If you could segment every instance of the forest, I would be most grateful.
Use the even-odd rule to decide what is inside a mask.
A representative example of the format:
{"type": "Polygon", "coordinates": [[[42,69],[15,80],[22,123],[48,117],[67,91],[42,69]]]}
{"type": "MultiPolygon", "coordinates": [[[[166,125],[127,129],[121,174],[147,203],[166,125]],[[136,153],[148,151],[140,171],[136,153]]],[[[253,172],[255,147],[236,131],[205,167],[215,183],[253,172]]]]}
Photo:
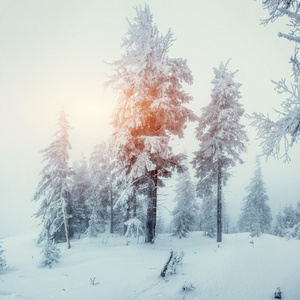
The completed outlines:
{"type": "MultiPolygon", "coordinates": [[[[113,89],[119,98],[112,117],[113,133],[110,139],[95,146],[88,160],[83,155],[81,160],[69,167],[69,132],[72,128],[64,108],[58,114],[57,130],[53,142],[42,151],[44,166],[41,172],[41,179],[34,195],[34,201],[41,201],[40,209],[34,215],[41,220],[42,229],[38,241],[67,242],[70,249],[70,240],[83,234],[93,237],[106,231],[127,235],[131,233],[143,234],[146,243],[154,243],[157,232],[165,230],[157,213],[158,189],[164,185],[164,178],[170,178],[178,172],[178,179],[172,225],[168,230],[180,237],[185,237],[190,231],[200,230],[210,237],[217,236],[217,242],[222,242],[222,232],[226,225],[226,211],[222,207],[222,189],[230,177],[232,168],[238,163],[242,163],[241,154],[246,151],[247,133],[240,120],[245,113],[241,100],[240,83],[234,81],[235,72],[230,70],[230,61],[220,63],[214,70],[215,77],[212,81],[211,101],[198,115],[185,105],[194,100],[184,89],[184,84],[192,85],[193,77],[185,59],[168,57],[168,52],[174,40],[174,33],[170,30],[163,36],[155,25],[149,5],[135,7],[136,16],[132,22],[128,20],[128,30],[123,39],[121,58],[111,63],[112,72],[105,86],[113,89]],[[172,136],[183,137],[187,122],[197,122],[195,137],[199,144],[199,149],[190,162],[185,153],[175,154],[169,143],[172,136]],[[194,170],[197,183],[193,183],[189,171],[190,165],[194,170]]],[[[248,116],[262,141],[262,151],[265,156],[281,156],[284,161],[289,162],[288,150],[299,140],[299,100],[297,84],[299,66],[296,49],[292,58],[294,82],[289,88],[284,80],[275,83],[277,92],[289,94],[278,113],[278,121],[270,120],[268,116],[258,113],[248,116]],[[285,144],[283,154],[279,153],[281,144],[285,144]]],[[[239,231],[250,231],[253,236],[271,232],[272,217],[258,157],[255,174],[246,190],[247,194],[239,222],[239,231]]],[[[277,7],[273,1],[266,1],[264,7],[271,15],[264,23],[272,22],[286,13],[295,29],[289,34],[278,34],[297,43],[298,9],[297,2],[283,2],[277,7]]],[[[290,235],[299,237],[299,203],[297,208],[286,207],[278,216],[274,231],[278,235],[290,235]]]]}
{"type": "MultiPolygon", "coordinates": [[[[265,26],[283,17],[288,17],[289,33],[279,33],[279,38],[295,44],[295,52],[291,54],[292,82],[287,83],[285,79],[273,82],[276,92],[282,96],[281,108],[276,111],[278,117],[275,121],[265,114],[259,112],[248,114],[242,104],[241,83],[235,81],[236,70],[231,70],[231,60],[221,61],[213,68],[214,76],[211,80],[212,86],[210,103],[197,112],[187,107],[194,99],[185,89],[185,85],[193,85],[193,76],[186,59],[169,57],[169,49],[174,46],[175,35],[171,29],[165,34],[160,33],[149,5],[136,6],[134,20],[128,20],[128,29],[122,41],[120,57],[108,63],[112,70],[105,85],[114,92],[118,100],[112,118],[113,133],[109,139],[94,146],[93,152],[87,157],[83,154],[81,160],[70,163],[72,124],[69,123],[68,112],[62,108],[57,115],[57,126],[49,146],[41,150],[42,164],[39,183],[33,194],[33,201],[40,205],[34,216],[40,223],[37,244],[43,247],[40,267],[50,267],[60,259],[59,243],[66,243],[69,250],[73,242],[85,237],[96,238],[105,233],[137,238],[141,242],[152,245],[161,233],[168,233],[180,239],[189,238],[192,232],[201,231],[204,236],[222,242],[224,233],[229,234],[229,219],[224,202],[223,191],[237,164],[243,164],[242,154],[247,152],[248,135],[241,118],[247,118],[255,129],[261,144],[262,154],[256,158],[255,171],[246,188],[246,193],[237,227],[237,232],[248,232],[252,238],[268,234],[283,237],[300,239],[300,200],[296,206],[286,205],[278,213],[271,211],[260,162],[262,158],[274,157],[286,163],[292,163],[289,154],[290,149],[297,146],[300,135],[300,103],[299,86],[300,64],[298,60],[299,27],[300,23],[299,12],[300,6],[297,0],[265,0],[262,7],[269,12],[269,18],[263,21],[265,26]],[[174,206],[171,224],[166,224],[159,210],[159,189],[165,186],[165,179],[176,178],[174,206]],[[189,121],[196,124],[194,139],[198,144],[198,150],[189,158],[186,153],[176,153],[169,143],[173,137],[181,139],[189,121]]],[[[5,252],[0,243],[0,269],[6,269],[5,252]]]]}

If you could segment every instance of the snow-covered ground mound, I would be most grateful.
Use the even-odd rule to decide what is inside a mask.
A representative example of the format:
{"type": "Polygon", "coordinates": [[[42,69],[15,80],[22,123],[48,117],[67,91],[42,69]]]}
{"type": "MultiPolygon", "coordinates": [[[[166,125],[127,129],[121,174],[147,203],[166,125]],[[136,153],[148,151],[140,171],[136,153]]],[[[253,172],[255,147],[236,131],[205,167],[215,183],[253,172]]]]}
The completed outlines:
{"type": "Polygon", "coordinates": [[[83,300],[124,300],[131,299],[154,300],[158,299],[167,300],[186,299],[221,300],[274,299],[275,288],[280,287],[283,294],[283,299],[292,300],[300,299],[300,240],[287,240],[269,235],[254,239],[252,244],[249,234],[224,235],[219,247],[215,240],[202,236],[202,232],[194,232],[188,238],[180,239],[167,235],[159,235],[154,245],[143,244],[127,238],[108,235],[95,239],[84,238],[72,241],[72,248],[68,250],[65,244],[59,244],[62,254],[59,264],[55,264],[52,269],[42,269],[38,267],[42,246],[36,246],[33,236],[27,236],[8,238],[4,240],[3,248],[6,249],[6,256],[9,268],[0,274],[0,299],[26,299],[45,300],[49,299],[58,300],[62,299],[83,300]],[[184,251],[183,264],[177,267],[176,275],[167,274],[165,278],[160,278],[160,273],[169,257],[171,249],[178,252],[184,251]],[[194,286],[189,290],[183,291],[184,286],[189,287],[194,286]]]}

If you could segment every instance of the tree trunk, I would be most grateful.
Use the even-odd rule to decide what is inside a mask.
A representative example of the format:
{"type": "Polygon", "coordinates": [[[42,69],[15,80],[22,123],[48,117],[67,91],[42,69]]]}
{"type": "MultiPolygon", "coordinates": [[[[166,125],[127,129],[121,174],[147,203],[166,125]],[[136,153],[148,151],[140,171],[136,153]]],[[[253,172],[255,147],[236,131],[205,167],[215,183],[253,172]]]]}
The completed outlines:
{"type": "Polygon", "coordinates": [[[63,215],[64,217],[64,226],[66,238],[66,240],[68,244],[68,249],[70,249],[71,248],[70,239],[68,227],[67,221],[68,222],[64,211],[63,215]]]}
{"type": "Polygon", "coordinates": [[[113,234],[114,230],[114,220],[113,203],[113,194],[112,179],[112,175],[110,161],[109,162],[109,185],[110,201],[110,233],[113,234]]]}
{"type": "Polygon", "coordinates": [[[112,188],[110,191],[110,233],[112,234],[114,232],[113,227],[114,227],[114,223],[113,218],[114,218],[113,207],[113,203],[112,188]]]}
{"type": "Polygon", "coordinates": [[[62,208],[63,222],[65,231],[66,241],[68,245],[68,249],[72,248],[71,247],[70,241],[69,226],[70,219],[68,215],[70,205],[69,200],[69,193],[66,191],[61,193],[61,204],[62,208]]]}
{"type": "Polygon", "coordinates": [[[133,218],[137,217],[137,206],[136,193],[136,189],[134,189],[133,196],[133,200],[132,198],[133,202],[133,218]]]}
{"type": "Polygon", "coordinates": [[[153,243],[154,241],[155,234],[154,217],[154,207],[153,203],[154,197],[153,198],[154,186],[153,173],[152,171],[149,175],[148,180],[147,194],[148,198],[147,216],[146,227],[146,233],[145,242],[148,243],[153,243]]]}
{"type": "Polygon", "coordinates": [[[155,238],[156,230],[157,212],[157,188],[158,181],[157,174],[157,170],[154,171],[154,175],[153,182],[154,180],[153,195],[153,228],[154,236],[155,238]]]}
{"type": "Polygon", "coordinates": [[[217,190],[217,242],[222,242],[222,166],[220,160],[218,163],[218,171],[217,190]]]}
{"type": "MultiPolygon", "coordinates": [[[[129,204],[130,199],[127,203],[126,212],[124,223],[128,221],[130,217],[130,202],[129,204]]],[[[127,231],[128,226],[124,224],[123,231],[123,235],[125,235],[127,231]]]]}

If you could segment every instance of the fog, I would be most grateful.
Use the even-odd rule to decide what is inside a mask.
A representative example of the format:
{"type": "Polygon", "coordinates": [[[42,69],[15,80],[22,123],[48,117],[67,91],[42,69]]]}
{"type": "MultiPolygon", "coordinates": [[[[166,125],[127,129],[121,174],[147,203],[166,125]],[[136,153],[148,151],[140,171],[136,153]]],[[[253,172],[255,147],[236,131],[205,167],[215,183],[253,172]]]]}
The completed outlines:
{"type": "MultiPolygon", "coordinates": [[[[121,0],[111,1],[54,1],[18,1],[1,0],[0,5],[0,79],[1,83],[0,96],[1,157],[0,192],[0,236],[15,234],[31,229],[38,223],[32,216],[39,204],[31,201],[39,180],[39,173],[42,168],[42,155],[38,152],[49,145],[56,130],[56,115],[62,104],[69,117],[69,122],[73,128],[70,133],[71,151],[71,162],[80,158],[82,151],[88,157],[94,145],[109,138],[112,131],[109,121],[118,96],[111,89],[105,90],[103,86],[112,67],[105,63],[120,59],[122,39],[128,28],[127,17],[131,21],[135,14],[133,7],[140,4],[144,6],[144,1],[121,0]]],[[[211,82],[214,76],[212,67],[217,67],[221,60],[226,61],[231,58],[229,68],[234,71],[238,69],[235,79],[243,84],[241,88],[242,100],[246,113],[261,112],[276,116],[272,108],[278,108],[285,95],[277,95],[270,80],[291,79],[291,66],[288,61],[294,50],[294,44],[278,37],[278,31],[286,32],[285,20],[280,20],[265,27],[260,24],[260,19],[267,17],[267,12],[262,10],[260,1],[221,0],[215,1],[184,1],[150,0],[148,3],[159,30],[164,35],[170,27],[176,39],[170,49],[169,57],[185,57],[194,77],[194,85],[184,87],[194,98],[190,106],[196,114],[200,114],[200,109],[210,101],[211,82]]],[[[279,208],[300,200],[299,193],[300,180],[299,171],[299,144],[290,151],[291,163],[287,165],[272,158],[267,161],[261,157],[262,171],[273,216],[277,214],[279,208]]],[[[225,190],[225,198],[233,227],[238,217],[246,187],[254,175],[255,159],[260,150],[254,129],[244,120],[250,140],[247,154],[243,154],[244,164],[232,169],[232,177],[225,190]]],[[[183,141],[173,141],[179,151],[185,148],[190,158],[198,146],[194,136],[194,124],[189,124],[183,141]]],[[[170,196],[160,199],[164,206],[171,207],[173,181],[167,183],[170,196]]]]}

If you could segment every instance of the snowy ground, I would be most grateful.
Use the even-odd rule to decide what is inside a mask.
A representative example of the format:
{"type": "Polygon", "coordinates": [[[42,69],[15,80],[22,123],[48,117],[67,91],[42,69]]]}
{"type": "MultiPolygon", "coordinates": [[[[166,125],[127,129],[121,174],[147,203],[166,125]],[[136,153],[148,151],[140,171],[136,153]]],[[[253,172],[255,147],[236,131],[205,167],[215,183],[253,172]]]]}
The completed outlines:
{"type": "Polygon", "coordinates": [[[61,244],[62,256],[59,264],[54,265],[53,269],[42,269],[37,267],[40,257],[41,246],[36,246],[32,236],[27,236],[8,238],[4,240],[3,248],[7,250],[6,257],[10,266],[7,271],[0,273],[0,299],[26,299],[45,300],[49,299],[58,300],[62,299],[83,300],[127,300],[131,299],[154,300],[175,300],[179,299],[212,300],[245,300],[250,299],[261,300],[274,299],[275,288],[280,287],[283,294],[283,299],[290,300],[300,299],[300,240],[287,240],[269,235],[254,239],[254,244],[250,243],[249,234],[225,235],[219,248],[215,240],[205,237],[199,232],[195,232],[185,239],[180,239],[167,235],[160,235],[154,245],[137,244],[133,239],[127,244],[128,238],[106,235],[97,239],[84,238],[72,241],[72,248],[68,250],[65,244],[61,244]],[[159,275],[168,258],[171,249],[185,252],[183,264],[177,268],[177,275],[167,275],[164,280],[159,275]],[[195,289],[185,293],[181,290],[184,284],[193,285],[195,289]],[[90,279],[95,277],[96,285],[92,285],[90,279]]]}

